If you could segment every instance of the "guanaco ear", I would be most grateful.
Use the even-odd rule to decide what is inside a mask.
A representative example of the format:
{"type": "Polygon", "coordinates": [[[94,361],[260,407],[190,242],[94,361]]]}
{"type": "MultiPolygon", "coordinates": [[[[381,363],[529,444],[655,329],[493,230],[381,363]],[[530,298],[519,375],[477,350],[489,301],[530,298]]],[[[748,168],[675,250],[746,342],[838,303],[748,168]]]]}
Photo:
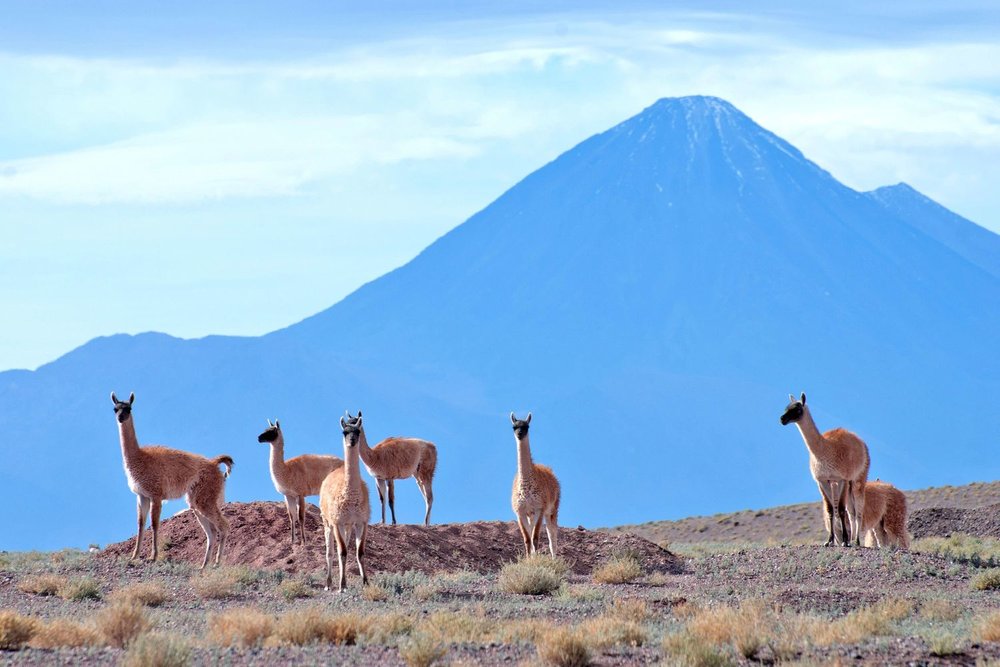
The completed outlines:
{"type": "Polygon", "coordinates": [[[514,412],[511,412],[510,415],[510,420],[512,424],[516,424],[516,420],[514,412]]]}
{"type": "Polygon", "coordinates": [[[359,412],[355,425],[358,429],[362,429],[363,422],[360,411],[359,412]]]}
{"type": "Polygon", "coordinates": [[[349,419],[353,419],[348,409],[347,411],[345,408],[345,414],[348,420],[349,419]]]}
{"type": "Polygon", "coordinates": [[[346,428],[346,424],[344,416],[340,418],[340,423],[342,427],[342,428],[346,428]]]}
{"type": "Polygon", "coordinates": [[[274,427],[278,430],[280,431],[280,422],[279,422],[276,417],[274,424],[274,427]]]}
{"type": "Polygon", "coordinates": [[[806,403],[806,395],[803,391],[801,394],[800,400],[803,405],[806,403]]]}
{"type": "Polygon", "coordinates": [[[273,426],[273,425],[268,417],[266,420],[266,421],[269,428],[272,428],[273,426]]]}
{"type": "Polygon", "coordinates": [[[527,415],[526,420],[525,420],[527,424],[531,424],[530,423],[532,416],[531,412],[530,411],[527,415]]]}
{"type": "Polygon", "coordinates": [[[116,405],[118,404],[118,400],[114,391],[112,391],[110,396],[113,403],[116,405]]]}
{"type": "Polygon", "coordinates": [[[790,402],[796,402],[797,399],[795,398],[793,394],[789,393],[791,394],[788,395],[790,402]]]}
{"type": "Polygon", "coordinates": [[[357,416],[357,419],[360,420],[361,420],[362,416],[362,411],[359,409],[357,416]]]}
{"type": "Polygon", "coordinates": [[[133,402],[134,404],[135,396],[134,392],[133,391],[131,394],[130,392],[129,402],[128,400],[130,406],[133,402]]]}

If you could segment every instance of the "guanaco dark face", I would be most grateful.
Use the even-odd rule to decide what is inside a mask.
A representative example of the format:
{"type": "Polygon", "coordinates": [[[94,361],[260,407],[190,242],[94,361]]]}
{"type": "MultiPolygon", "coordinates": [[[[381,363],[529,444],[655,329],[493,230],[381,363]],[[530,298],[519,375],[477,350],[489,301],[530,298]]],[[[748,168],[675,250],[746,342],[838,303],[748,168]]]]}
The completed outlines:
{"type": "Polygon", "coordinates": [[[524,420],[517,419],[514,413],[510,412],[510,418],[516,439],[521,440],[527,436],[532,415],[529,412],[524,420]]]}
{"type": "Polygon", "coordinates": [[[130,393],[129,400],[126,402],[118,400],[114,392],[111,392],[111,399],[114,405],[114,411],[119,423],[123,423],[129,419],[131,414],[131,407],[134,401],[135,397],[134,393],[130,393]]]}
{"type": "Polygon", "coordinates": [[[268,420],[269,428],[261,433],[258,437],[258,443],[272,443],[276,441],[280,433],[280,424],[278,420],[275,420],[274,425],[271,424],[270,420],[268,420]]]}
{"type": "Polygon", "coordinates": [[[343,431],[344,443],[349,447],[353,447],[357,445],[359,441],[362,424],[362,420],[360,410],[358,416],[351,421],[346,421],[343,416],[340,421],[343,431]]]}
{"type": "Polygon", "coordinates": [[[800,399],[794,399],[796,398],[789,394],[790,402],[780,418],[781,425],[785,425],[796,422],[803,416],[806,399],[806,395],[802,392],[800,399]]]}

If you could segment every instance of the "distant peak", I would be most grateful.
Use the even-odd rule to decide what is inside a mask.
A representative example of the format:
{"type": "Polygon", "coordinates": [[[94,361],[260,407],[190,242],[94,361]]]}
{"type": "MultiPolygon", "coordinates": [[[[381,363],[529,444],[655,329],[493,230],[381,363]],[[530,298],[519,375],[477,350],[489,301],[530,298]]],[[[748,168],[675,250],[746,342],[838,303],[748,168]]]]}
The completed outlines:
{"type": "Polygon", "coordinates": [[[688,113],[693,112],[703,112],[716,114],[721,113],[742,115],[738,109],[726,100],[714,96],[692,95],[694,96],[670,97],[661,98],[645,109],[640,116],[649,113],[674,113],[680,111],[688,113]]]}
{"type": "Polygon", "coordinates": [[[903,198],[914,200],[936,203],[931,199],[905,182],[900,182],[893,185],[883,186],[871,191],[867,194],[877,199],[884,200],[892,198],[897,200],[903,198]]]}

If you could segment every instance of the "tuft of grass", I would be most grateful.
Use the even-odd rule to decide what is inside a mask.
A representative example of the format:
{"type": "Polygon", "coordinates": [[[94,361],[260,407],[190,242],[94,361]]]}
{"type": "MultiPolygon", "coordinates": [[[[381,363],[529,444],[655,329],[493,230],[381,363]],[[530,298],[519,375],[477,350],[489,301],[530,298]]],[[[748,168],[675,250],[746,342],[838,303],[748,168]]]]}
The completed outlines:
{"type": "Polygon", "coordinates": [[[0,650],[19,650],[30,641],[39,626],[35,620],[12,611],[4,610],[0,612],[0,650]]]}
{"type": "Polygon", "coordinates": [[[558,590],[563,583],[568,567],[565,561],[538,554],[533,555],[515,562],[506,564],[501,569],[498,580],[500,590],[510,593],[533,595],[543,595],[550,594],[558,590]]]}
{"type": "Polygon", "coordinates": [[[258,647],[273,634],[275,623],[273,618],[254,609],[234,609],[210,615],[208,619],[208,637],[211,642],[223,646],[258,647]]]}
{"type": "Polygon", "coordinates": [[[409,635],[413,630],[415,623],[412,615],[398,612],[384,615],[369,616],[363,634],[363,638],[366,643],[385,645],[394,644],[398,638],[409,635]]]}
{"type": "Polygon", "coordinates": [[[170,598],[170,593],[165,586],[157,582],[139,582],[115,590],[108,597],[111,602],[135,602],[150,607],[158,607],[170,598]]]}
{"type": "Polygon", "coordinates": [[[596,649],[601,650],[616,646],[635,647],[644,645],[648,639],[647,632],[636,622],[610,616],[602,616],[582,623],[579,628],[589,645],[596,649]]]}
{"type": "Polygon", "coordinates": [[[962,653],[958,640],[954,635],[946,632],[936,632],[926,637],[929,647],[930,654],[937,657],[942,657],[956,655],[962,653]]]}
{"type": "Polygon", "coordinates": [[[962,607],[953,601],[937,598],[932,598],[923,602],[920,607],[920,617],[929,621],[938,621],[949,622],[958,620],[962,614],[962,607]]]}
{"type": "Polygon", "coordinates": [[[818,644],[827,645],[836,643],[845,644],[856,644],[872,637],[889,635],[894,632],[895,623],[908,617],[913,611],[913,605],[911,601],[899,598],[887,598],[874,605],[858,609],[814,632],[814,639],[818,644]]]}
{"type": "Polygon", "coordinates": [[[94,618],[95,628],[105,642],[110,646],[117,648],[126,648],[137,637],[151,627],[151,622],[143,606],[136,601],[129,602],[116,602],[104,608],[94,618]]]}
{"type": "Polygon", "coordinates": [[[687,632],[683,632],[666,636],[663,642],[663,649],[667,664],[677,667],[729,667],[736,664],[730,656],[714,645],[687,632]]]}
{"type": "Polygon", "coordinates": [[[972,536],[956,532],[948,537],[931,537],[915,540],[911,546],[911,550],[916,552],[933,554],[979,567],[1000,567],[1000,540],[995,538],[972,536]]]}
{"type": "Polygon", "coordinates": [[[612,617],[626,620],[638,623],[642,623],[652,618],[653,613],[647,600],[639,598],[624,598],[622,599],[615,599],[612,603],[606,610],[606,614],[612,617]]]}
{"type": "Polygon", "coordinates": [[[318,606],[304,609],[291,611],[280,617],[275,628],[274,636],[283,643],[300,646],[318,643],[329,643],[337,645],[353,645],[364,629],[364,622],[359,616],[352,614],[336,616],[327,616],[318,606]]]}
{"type": "Polygon", "coordinates": [[[560,667],[583,667],[590,664],[591,654],[586,640],[582,637],[580,632],[562,628],[556,628],[542,636],[536,645],[539,657],[544,664],[560,667]]]}
{"type": "Polygon", "coordinates": [[[286,579],[279,585],[278,589],[281,595],[288,601],[292,601],[296,599],[312,597],[313,593],[312,589],[309,584],[301,579],[286,579]]]}
{"type": "Polygon", "coordinates": [[[1000,569],[994,568],[981,573],[974,577],[971,583],[973,589],[981,591],[1000,589],[1000,569]]]}
{"type": "Polygon", "coordinates": [[[228,570],[215,570],[204,572],[191,578],[190,582],[195,594],[204,599],[213,599],[218,600],[231,598],[236,596],[240,584],[234,571],[228,570]]]}
{"type": "Polygon", "coordinates": [[[67,582],[67,578],[62,576],[50,574],[41,574],[24,577],[18,584],[18,589],[24,592],[42,596],[54,596],[67,582]]]}
{"type": "Polygon", "coordinates": [[[362,595],[368,600],[374,602],[383,602],[387,600],[393,595],[389,588],[378,584],[377,582],[371,582],[362,588],[362,595]]]}
{"type": "Polygon", "coordinates": [[[973,631],[973,636],[982,641],[987,641],[996,642],[1000,641],[1000,611],[995,611],[983,618],[975,624],[973,631]]]}
{"type": "Polygon", "coordinates": [[[91,577],[83,577],[74,579],[67,580],[64,585],[59,588],[58,593],[61,598],[71,601],[93,600],[97,600],[101,598],[99,581],[91,577]]]}
{"type": "Polygon", "coordinates": [[[427,634],[434,636],[449,644],[456,643],[473,643],[491,640],[495,627],[495,623],[486,617],[484,612],[479,613],[440,611],[432,614],[419,624],[418,631],[427,634]]]}
{"type": "Polygon", "coordinates": [[[592,573],[593,578],[596,583],[613,584],[631,583],[643,575],[641,564],[636,556],[632,554],[621,554],[613,556],[600,566],[594,569],[592,573]]]}
{"type": "Polygon", "coordinates": [[[126,653],[122,662],[122,667],[186,667],[191,661],[191,649],[187,642],[180,638],[172,635],[153,633],[147,633],[137,637],[126,653]]]}
{"type": "Polygon", "coordinates": [[[730,645],[742,656],[749,659],[755,658],[762,647],[768,644],[774,636],[775,618],[761,600],[746,600],[737,608],[722,606],[704,609],[695,613],[688,622],[686,627],[687,631],[692,637],[713,645],[730,645]]]}
{"type": "Polygon", "coordinates": [[[437,639],[427,634],[418,633],[400,644],[399,650],[400,656],[410,667],[429,667],[442,659],[447,652],[447,648],[437,639]]]}
{"type": "Polygon", "coordinates": [[[40,623],[30,641],[30,647],[47,649],[67,647],[99,646],[102,642],[102,638],[96,629],[89,625],[85,625],[68,619],[60,618],[40,623]]]}

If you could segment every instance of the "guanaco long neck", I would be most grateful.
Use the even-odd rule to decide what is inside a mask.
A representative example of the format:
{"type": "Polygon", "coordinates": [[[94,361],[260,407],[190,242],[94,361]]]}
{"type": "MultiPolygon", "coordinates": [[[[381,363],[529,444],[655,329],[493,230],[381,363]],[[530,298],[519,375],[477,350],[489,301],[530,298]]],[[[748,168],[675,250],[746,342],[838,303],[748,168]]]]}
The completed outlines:
{"type": "Polygon", "coordinates": [[[345,445],[344,450],[344,466],[346,483],[350,487],[355,487],[360,486],[361,482],[360,467],[359,459],[361,444],[364,438],[363,431],[359,437],[359,442],[357,446],[352,447],[345,445]]]}
{"type": "Polygon", "coordinates": [[[284,453],[283,448],[284,446],[283,435],[279,430],[276,440],[271,443],[270,458],[270,469],[273,477],[284,469],[284,453]]]}
{"type": "Polygon", "coordinates": [[[517,440],[518,456],[518,474],[521,480],[530,479],[534,472],[534,468],[530,450],[529,438],[526,434],[523,439],[517,440]]]}
{"type": "Polygon", "coordinates": [[[813,456],[820,458],[826,453],[823,446],[824,440],[817,428],[809,410],[804,404],[802,417],[796,421],[796,425],[799,430],[808,449],[813,456]]]}
{"type": "Polygon", "coordinates": [[[358,443],[355,449],[357,449],[361,459],[367,462],[371,461],[373,457],[373,451],[368,444],[363,426],[360,430],[358,443]]]}
{"type": "Polygon", "coordinates": [[[139,452],[139,446],[135,431],[133,419],[130,415],[125,421],[118,424],[122,452],[124,461],[127,465],[133,462],[138,458],[139,452]]]}

